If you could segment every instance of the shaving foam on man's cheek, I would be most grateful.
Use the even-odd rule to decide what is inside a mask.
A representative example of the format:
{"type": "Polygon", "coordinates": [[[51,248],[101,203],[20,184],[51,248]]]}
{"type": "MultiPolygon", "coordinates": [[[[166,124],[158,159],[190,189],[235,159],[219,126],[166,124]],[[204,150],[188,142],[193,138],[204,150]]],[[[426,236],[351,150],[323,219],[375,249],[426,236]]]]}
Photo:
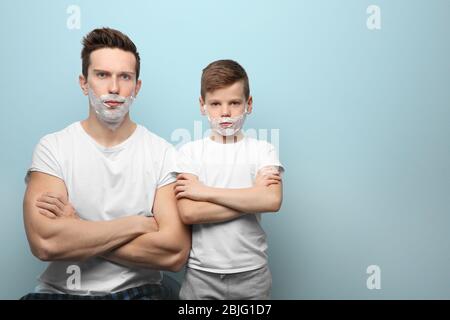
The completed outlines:
{"type": "Polygon", "coordinates": [[[116,130],[120,125],[123,121],[126,115],[129,111],[129,108],[134,100],[134,96],[130,96],[125,98],[115,94],[111,94],[103,95],[99,97],[95,94],[91,88],[89,88],[88,92],[90,103],[94,110],[99,121],[106,125],[110,130],[116,130]],[[107,101],[114,101],[122,103],[116,107],[111,107],[106,104],[107,101]]]}

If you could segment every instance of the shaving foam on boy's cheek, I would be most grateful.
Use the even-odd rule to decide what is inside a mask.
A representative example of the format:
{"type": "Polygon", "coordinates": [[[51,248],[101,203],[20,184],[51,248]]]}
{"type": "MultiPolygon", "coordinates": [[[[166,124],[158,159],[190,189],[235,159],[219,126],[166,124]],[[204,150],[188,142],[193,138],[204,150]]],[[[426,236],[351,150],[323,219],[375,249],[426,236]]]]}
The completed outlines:
{"type": "Polygon", "coordinates": [[[211,118],[207,110],[206,105],[204,103],[203,108],[208,118],[209,123],[212,130],[223,136],[230,136],[234,135],[239,132],[242,128],[245,121],[248,110],[247,104],[246,103],[244,113],[236,117],[227,117],[211,118]],[[219,124],[225,122],[232,123],[229,127],[224,128],[219,124]]]}

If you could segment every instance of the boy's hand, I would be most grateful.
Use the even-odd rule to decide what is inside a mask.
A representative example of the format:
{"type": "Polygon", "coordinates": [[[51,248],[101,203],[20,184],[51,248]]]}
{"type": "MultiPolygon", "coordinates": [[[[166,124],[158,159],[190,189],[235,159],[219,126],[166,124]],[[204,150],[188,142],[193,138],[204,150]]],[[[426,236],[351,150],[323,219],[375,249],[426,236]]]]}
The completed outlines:
{"type": "Polygon", "coordinates": [[[55,219],[56,218],[69,218],[80,219],[73,206],[61,195],[56,194],[52,193],[43,193],[36,201],[36,205],[39,209],[39,213],[49,218],[55,219]]]}
{"type": "Polygon", "coordinates": [[[260,170],[259,171],[256,177],[255,182],[255,186],[261,186],[266,187],[273,184],[280,184],[282,180],[278,168],[272,167],[265,167],[260,170]]]}
{"type": "Polygon", "coordinates": [[[204,201],[206,196],[207,188],[204,184],[200,182],[196,176],[189,174],[178,174],[174,189],[175,193],[176,199],[187,198],[196,201],[204,201]]]}

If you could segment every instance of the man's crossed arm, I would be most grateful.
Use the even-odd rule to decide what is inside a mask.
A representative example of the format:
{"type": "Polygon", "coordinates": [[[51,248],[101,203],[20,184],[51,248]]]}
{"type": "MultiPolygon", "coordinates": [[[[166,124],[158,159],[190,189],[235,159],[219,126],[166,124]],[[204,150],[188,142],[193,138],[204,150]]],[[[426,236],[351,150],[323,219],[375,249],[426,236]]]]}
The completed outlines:
{"type": "Polygon", "coordinates": [[[273,168],[266,167],[270,170],[260,170],[257,175],[254,186],[249,188],[233,189],[208,187],[199,181],[197,176],[185,173],[178,175],[175,190],[179,213],[183,222],[187,224],[212,223],[229,221],[245,214],[249,214],[267,212],[277,212],[281,206],[282,200],[282,180],[279,172],[275,172],[273,168]]]}
{"type": "Polygon", "coordinates": [[[182,267],[187,258],[190,246],[190,235],[189,230],[181,221],[177,211],[172,184],[159,188],[156,193],[153,212],[155,218],[139,216],[130,216],[108,221],[86,221],[79,219],[72,207],[67,200],[67,188],[61,179],[39,172],[31,172],[24,200],[24,220],[27,237],[33,254],[40,259],[45,261],[64,260],[83,260],[96,256],[101,256],[115,262],[127,265],[175,271],[182,267]]]}

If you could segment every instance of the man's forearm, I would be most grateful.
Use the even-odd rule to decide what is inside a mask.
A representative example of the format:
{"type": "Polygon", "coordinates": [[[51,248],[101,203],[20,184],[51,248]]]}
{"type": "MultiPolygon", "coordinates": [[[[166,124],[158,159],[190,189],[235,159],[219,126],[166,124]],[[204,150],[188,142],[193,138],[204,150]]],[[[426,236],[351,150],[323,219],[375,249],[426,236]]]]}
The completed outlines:
{"type": "Polygon", "coordinates": [[[41,260],[49,261],[60,260],[83,260],[103,253],[126,243],[153,228],[155,222],[148,217],[138,216],[130,216],[108,221],[85,221],[77,218],[74,209],[67,199],[67,190],[63,180],[40,172],[31,172],[23,203],[24,221],[27,237],[32,253],[41,260]]]}
{"type": "Polygon", "coordinates": [[[220,188],[216,188],[208,187],[204,196],[204,200],[210,202],[227,207],[236,211],[241,212],[252,213],[273,212],[278,211],[281,201],[281,195],[273,190],[272,186],[268,187],[264,186],[256,186],[249,188],[236,189],[220,188]]]}
{"type": "Polygon", "coordinates": [[[183,224],[178,213],[174,191],[174,184],[168,184],[156,190],[155,198],[153,204],[153,213],[158,226],[158,231],[147,233],[112,251],[112,252],[105,257],[120,264],[136,266],[161,270],[179,271],[185,263],[188,257],[191,244],[191,236],[189,228],[183,224]]]}
{"type": "Polygon", "coordinates": [[[45,244],[41,247],[45,248],[44,260],[82,260],[102,254],[128,242],[133,239],[143,234],[145,231],[144,227],[140,224],[140,220],[135,217],[125,217],[110,221],[87,221],[75,219],[63,218],[52,220],[47,229],[41,235],[41,240],[45,244]]]}
{"type": "Polygon", "coordinates": [[[182,219],[185,224],[189,224],[216,223],[229,221],[237,218],[243,215],[245,213],[240,212],[218,204],[210,202],[200,201],[195,201],[188,199],[183,198],[178,200],[178,208],[182,219]]]}
{"type": "Polygon", "coordinates": [[[188,255],[188,251],[184,250],[184,246],[174,243],[173,235],[166,230],[164,231],[158,231],[144,234],[125,244],[101,256],[113,262],[130,267],[151,268],[149,269],[176,271],[183,265],[188,255]]]}

